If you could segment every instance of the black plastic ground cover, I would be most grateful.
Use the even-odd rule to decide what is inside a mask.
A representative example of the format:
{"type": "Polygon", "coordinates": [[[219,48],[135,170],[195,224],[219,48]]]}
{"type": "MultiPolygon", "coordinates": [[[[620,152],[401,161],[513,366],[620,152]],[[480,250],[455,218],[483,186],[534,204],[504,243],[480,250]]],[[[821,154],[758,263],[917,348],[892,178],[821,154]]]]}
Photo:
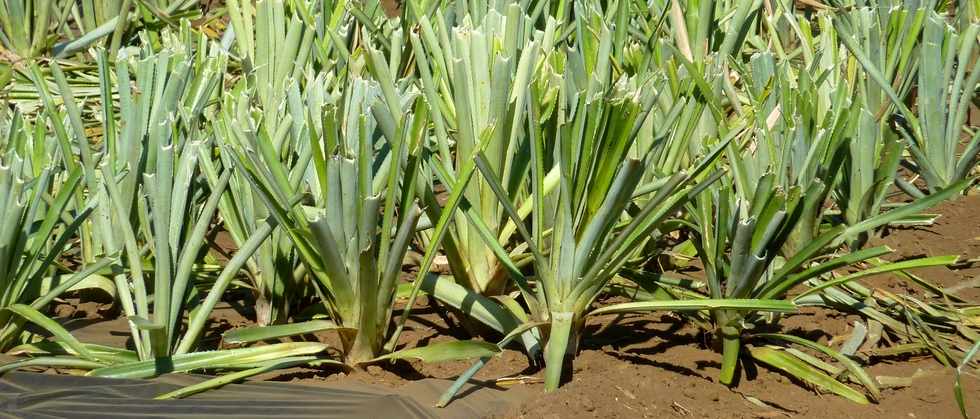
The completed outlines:
{"type": "MultiPolygon", "coordinates": [[[[199,375],[169,374],[150,380],[130,380],[23,372],[11,372],[0,376],[0,418],[174,418],[178,419],[199,418],[354,418],[398,418],[479,419],[507,411],[536,395],[521,386],[505,389],[492,382],[472,382],[464,386],[448,407],[440,409],[432,407],[452,382],[446,379],[426,378],[406,382],[397,388],[362,384],[352,380],[328,382],[312,380],[300,384],[270,381],[252,381],[242,384],[233,384],[178,400],[152,400],[156,396],[211,378],[199,375]]],[[[125,348],[129,331],[125,318],[115,320],[64,325],[81,341],[125,348]]],[[[0,364],[14,361],[19,358],[0,354],[0,364]]],[[[228,305],[217,309],[234,310],[228,305]]]]}
{"type": "Polygon", "coordinates": [[[152,380],[131,380],[47,374],[13,372],[0,376],[0,416],[14,418],[201,418],[399,418],[408,419],[438,417],[442,415],[410,398],[365,386],[325,387],[272,382],[259,382],[227,385],[221,388],[178,400],[153,400],[153,397],[202,380],[199,376],[171,375],[152,380]]]}
{"type": "Polygon", "coordinates": [[[477,419],[500,414],[524,402],[535,394],[522,387],[505,389],[486,382],[471,382],[466,385],[448,407],[439,409],[432,406],[450,384],[449,380],[429,378],[413,381],[396,388],[381,387],[350,381],[308,384],[261,381],[233,384],[178,400],[153,400],[157,396],[210,378],[197,375],[169,374],[150,380],[134,380],[23,372],[12,372],[0,376],[0,418],[54,419],[59,418],[132,418],[136,419],[159,418],[272,418],[295,419],[307,418],[398,419],[477,419]]]}

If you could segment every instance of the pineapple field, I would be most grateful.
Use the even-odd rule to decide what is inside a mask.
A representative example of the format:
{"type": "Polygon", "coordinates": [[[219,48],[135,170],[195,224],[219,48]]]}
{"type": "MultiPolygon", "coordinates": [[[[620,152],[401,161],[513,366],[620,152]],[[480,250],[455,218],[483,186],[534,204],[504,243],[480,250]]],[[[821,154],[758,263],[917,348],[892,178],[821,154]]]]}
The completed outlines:
{"type": "Polygon", "coordinates": [[[860,0],[6,0],[0,7],[0,410],[14,417],[747,417],[979,417],[980,397],[980,0],[860,0]]]}

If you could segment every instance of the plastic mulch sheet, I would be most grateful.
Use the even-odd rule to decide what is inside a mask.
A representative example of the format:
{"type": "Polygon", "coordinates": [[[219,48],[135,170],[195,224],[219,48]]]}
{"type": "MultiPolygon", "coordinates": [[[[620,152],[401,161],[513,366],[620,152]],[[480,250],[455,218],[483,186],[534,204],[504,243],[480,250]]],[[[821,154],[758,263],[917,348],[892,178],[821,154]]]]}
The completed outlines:
{"type": "Polygon", "coordinates": [[[277,382],[253,382],[233,384],[178,400],[152,400],[155,396],[201,381],[203,377],[187,375],[166,375],[153,380],[134,380],[13,372],[0,376],[0,417],[23,418],[197,418],[214,417],[237,418],[460,418],[470,419],[488,416],[510,406],[518,400],[514,393],[474,386],[468,396],[457,400],[446,409],[428,407],[449,384],[443,380],[421,380],[394,390],[348,382],[312,386],[277,382]]]}

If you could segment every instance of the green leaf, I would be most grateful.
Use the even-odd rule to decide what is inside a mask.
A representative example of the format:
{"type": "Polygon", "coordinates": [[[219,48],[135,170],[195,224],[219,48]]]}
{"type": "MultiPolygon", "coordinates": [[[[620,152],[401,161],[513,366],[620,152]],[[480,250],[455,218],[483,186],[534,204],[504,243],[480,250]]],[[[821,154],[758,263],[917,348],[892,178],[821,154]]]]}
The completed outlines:
{"type": "Polygon", "coordinates": [[[964,398],[961,377],[963,370],[980,351],[980,340],[978,340],[966,354],[958,367],[954,371],[955,378],[954,385],[954,395],[961,414],[964,419],[968,419],[968,415],[964,398]]]}
{"type": "Polygon", "coordinates": [[[116,289],[112,282],[106,278],[93,274],[99,271],[113,263],[116,262],[116,256],[103,258],[88,265],[65,280],[57,284],[49,291],[43,294],[43,296],[32,302],[31,307],[37,309],[41,309],[64,292],[92,287],[96,287],[103,290],[110,295],[116,297],[116,289]]]}
{"type": "Polygon", "coordinates": [[[195,394],[216,388],[250,377],[273,370],[287,368],[307,364],[333,364],[339,366],[343,366],[343,364],[337,361],[325,360],[312,356],[304,356],[302,357],[290,357],[271,361],[257,367],[222,375],[166,393],[156,396],[155,400],[177,399],[186,397],[195,394]]]}
{"type": "Polygon", "coordinates": [[[933,266],[947,266],[955,263],[960,258],[955,255],[949,255],[914,259],[885,264],[847,275],[824,282],[817,286],[811,288],[794,297],[794,301],[798,300],[806,296],[820,291],[830,287],[843,284],[860,278],[889,272],[933,266]]]}
{"type": "Polygon", "coordinates": [[[914,202],[878,215],[848,227],[836,242],[837,244],[842,243],[845,238],[880,227],[895,221],[902,220],[928,209],[954,196],[972,183],[973,179],[966,179],[957,182],[944,189],[936,192],[914,202]]]}
{"type": "Polygon", "coordinates": [[[781,340],[800,345],[823,353],[833,358],[842,364],[860,383],[866,387],[871,394],[873,400],[880,399],[880,391],[875,381],[852,359],[829,347],[806,339],[791,335],[771,333],[761,333],[752,336],[781,340]]]}
{"type": "Polygon", "coordinates": [[[617,304],[596,309],[589,313],[590,316],[615,313],[624,313],[654,311],[692,311],[721,309],[726,310],[754,311],[789,312],[797,311],[797,307],[793,302],[784,300],[736,299],[704,299],[702,300],[642,301],[617,304]]]}
{"type": "Polygon", "coordinates": [[[750,347],[749,351],[754,359],[785,372],[792,376],[860,404],[869,404],[867,398],[861,393],[843,384],[821,371],[784,351],[768,347],[750,347]]]}
{"type": "Polygon", "coordinates": [[[105,366],[100,362],[81,359],[74,357],[59,357],[51,356],[49,357],[39,357],[26,359],[12,362],[0,365],[0,375],[22,368],[35,366],[46,367],[52,367],[56,368],[61,367],[67,368],[90,369],[95,369],[105,366]]]}
{"type": "Polygon", "coordinates": [[[224,333],[222,337],[225,343],[237,344],[268,340],[276,339],[284,337],[307,334],[324,331],[333,330],[341,331],[346,330],[352,331],[356,329],[342,327],[329,320],[313,320],[304,322],[267,326],[257,326],[235,329],[224,333]]]}
{"type": "Polygon", "coordinates": [[[784,265],[762,289],[756,295],[761,298],[769,298],[782,297],[795,286],[839,268],[850,266],[859,262],[891,252],[889,248],[885,246],[858,250],[809,267],[797,273],[792,273],[789,266],[784,265]]]}
{"type": "Polygon", "coordinates": [[[492,299],[465,288],[453,281],[452,277],[446,277],[430,274],[423,279],[421,290],[450,306],[465,313],[470,318],[477,321],[505,335],[521,323],[507,310],[492,299]]]}
{"type": "Polygon", "coordinates": [[[81,357],[92,362],[98,358],[63,327],[59,324],[32,307],[22,304],[14,304],[6,309],[33,323],[41,327],[52,334],[57,339],[67,345],[81,357]]]}
{"type": "Polygon", "coordinates": [[[190,353],[95,369],[87,375],[115,378],[148,378],[167,373],[176,372],[187,372],[207,368],[230,368],[294,356],[311,355],[325,351],[329,346],[321,343],[307,342],[297,342],[293,343],[283,343],[247,348],[190,353]]]}
{"type": "Polygon", "coordinates": [[[468,340],[466,341],[453,341],[436,343],[425,346],[397,351],[377,358],[371,362],[387,360],[412,359],[417,359],[427,363],[433,363],[457,360],[477,358],[491,356],[501,351],[495,344],[481,341],[468,340]]]}
{"type": "MultiPolygon", "coordinates": [[[[71,347],[63,342],[57,341],[38,341],[38,342],[23,344],[10,349],[7,353],[9,355],[25,355],[38,356],[49,355],[60,356],[69,355],[78,357],[78,353],[74,351],[71,347]]],[[[126,363],[139,361],[138,355],[134,352],[129,350],[109,346],[94,344],[82,344],[99,359],[101,363],[126,363]]]]}
{"type": "MultiPolygon", "coordinates": [[[[490,361],[490,356],[481,358],[455,380],[451,386],[443,393],[436,405],[438,407],[445,407],[470,379],[486,365],[490,361]]],[[[548,325],[548,322],[527,322],[516,328],[504,337],[497,345],[501,349],[505,347],[515,338],[534,328],[548,325]]]]}

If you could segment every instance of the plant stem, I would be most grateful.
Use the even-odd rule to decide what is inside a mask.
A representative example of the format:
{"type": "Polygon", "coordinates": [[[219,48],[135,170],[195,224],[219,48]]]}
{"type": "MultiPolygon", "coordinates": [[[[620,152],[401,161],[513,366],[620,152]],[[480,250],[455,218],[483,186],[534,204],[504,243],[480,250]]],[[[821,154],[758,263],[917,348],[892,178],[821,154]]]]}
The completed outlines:
{"type": "Polygon", "coordinates": [[[550,335],[545,350],[545,391],[553,391],[557,389],[560,383],[561,375],[574,321],[572,312],[550,312],[551,324],[550,335]]]}
{"type": "Polygon", "coordinates": [[[720,376],[720,382],[726,385],[732,385],[738,360],[741,344],[738,332],[734,327],[729,326],[721,327],[722,341],[722,364],[720,376]]]}

